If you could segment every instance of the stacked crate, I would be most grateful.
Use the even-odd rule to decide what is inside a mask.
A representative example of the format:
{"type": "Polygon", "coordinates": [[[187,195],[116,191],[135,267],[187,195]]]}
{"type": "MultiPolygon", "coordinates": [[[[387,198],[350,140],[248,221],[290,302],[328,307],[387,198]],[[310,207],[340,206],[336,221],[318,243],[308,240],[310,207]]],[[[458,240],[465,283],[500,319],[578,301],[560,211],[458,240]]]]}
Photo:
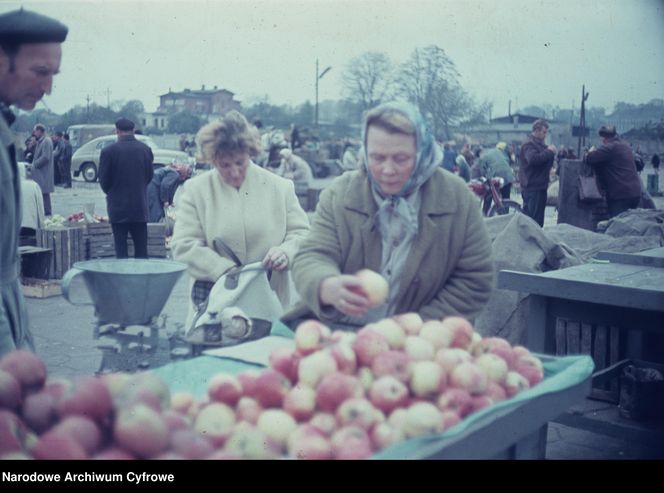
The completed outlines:
{"type": "Polygon", "coordinates": [[[37,230],[37,247],[49,249],[52,251],[48,275],[48,279],[61,279],[67,271],[72,267],[74,263],[85,259],[85,247],[83,230],[78,227],[62,227],[50,229],[41,229],[37,230]]]}
{"type": "MultiPolygon", "coordinates": [[[[85,258],[89,259],[115,257],[115,251],[112,230],[110,223],[91,223],[84,226],[83,238],[85,245],[85,258]]],[[[151,257],[163,258],[167,256],[166,243],[165,244],[166,229],[164,224],[158,223],[148,223],[148,256],[151,257]]],[[[134,256],[134,249],[133,242],[129,234],[128,241],[128,249],[130,258],[134,256]]]]}

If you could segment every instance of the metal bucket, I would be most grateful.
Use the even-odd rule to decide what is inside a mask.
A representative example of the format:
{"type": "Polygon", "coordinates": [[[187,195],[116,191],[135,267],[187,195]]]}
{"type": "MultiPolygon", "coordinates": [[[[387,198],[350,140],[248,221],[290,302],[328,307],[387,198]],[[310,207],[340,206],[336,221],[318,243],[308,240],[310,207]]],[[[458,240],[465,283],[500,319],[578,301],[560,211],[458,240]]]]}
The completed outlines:
{"type": "Polygon", "coordinates": [[[72,305],[94,305],[99,323],[113,323],[123,325],[147,325],[161,312],[174,286],[186,267],[183,263],[168,260],[148,259],[99,259],[75,263],[62,279],[62,294],[72,305]],[[72,302],[69,291],[71,282],[77,274],[83,274],[84,281],[93,303],[72,302]]]}

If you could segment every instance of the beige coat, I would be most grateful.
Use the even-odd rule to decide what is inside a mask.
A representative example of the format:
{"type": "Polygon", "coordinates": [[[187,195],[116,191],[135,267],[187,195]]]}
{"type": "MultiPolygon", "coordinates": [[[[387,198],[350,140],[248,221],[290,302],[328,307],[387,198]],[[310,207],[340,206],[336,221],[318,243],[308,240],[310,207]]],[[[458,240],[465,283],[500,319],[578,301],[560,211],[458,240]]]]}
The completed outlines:
{"type": "MultiPolygon", "coordinates": [[[[225,183],[215,168],[186,182],[179,200],[172,244],[174,259],[186,263],[193,278],[199,280],[217,281],[234,264],[230,259],[217,253],[212,247],[214,238],[221,237],[244,264],[261,261],[271,247],[277,246],[282,248],[292,263],[301,239],[309,231],[309,222],[306,214],[300,206],[292,182],[277,176],[252,163],[248,168],[246,178],[239,191],[225,183]]],[[[272,274],[271,284],[285,307],[289,304],[288,275],[285,271],[272,274]]]]}
{"type": "MultiPolygon", "coordinates": [[[[422,200],[419,215],[419,231],[413,242],[401,279],[396,313],[416,311],[425,319],[437,319],[451,315],[461,315],[471,319],[477,316],[489,298],[494,282],[491,243],[477,202],[462,180],[439,168],[421,188],[422,200]]],[[[294,262],[293,271],[295,285],[304,302],[315,315],[324,321],[334,322],[340,319],[341,313],[328,306],[322,311],[318,295],[320,284],[325,278],[343,273],[354,273],[363,268],[380,271],[382,244],[378,228],[373,226],[377,205],[371,193],[368,178],[364,169],[345,173],[334,181],[320,196],[310,234],[302,244],[294,262]]],[[[306,315],[306,310],[301,307],[285,316],[286,320],[306,315]]]]}

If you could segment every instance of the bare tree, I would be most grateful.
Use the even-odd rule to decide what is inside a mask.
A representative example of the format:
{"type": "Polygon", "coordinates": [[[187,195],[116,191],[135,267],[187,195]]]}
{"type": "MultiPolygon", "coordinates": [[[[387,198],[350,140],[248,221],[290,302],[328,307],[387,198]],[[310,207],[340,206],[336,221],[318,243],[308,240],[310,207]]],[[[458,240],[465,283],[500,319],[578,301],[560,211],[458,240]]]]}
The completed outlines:
{"type": "Polygon", "coordinates": [[[343,92],[348,99],[359,104],[364,110],[374,107],[390,97],[393,90],[393,66],[387,55],[382,52],[367,52],[349,61],[342,75],[343,92]]]}
{"type": "Polygon", "coordinates": [[[452,127],[460,123],[463,118],[471,116],[473,106],[473,102],[460,85],[458,80],[459,74],[454,64],[442,48],[433,45],[422,48],[415,49],[408,60],[401,65],[397,80],[400,94],[417,106],[429,121],[436,137],[450,139],[452,135],[452,127]]]}

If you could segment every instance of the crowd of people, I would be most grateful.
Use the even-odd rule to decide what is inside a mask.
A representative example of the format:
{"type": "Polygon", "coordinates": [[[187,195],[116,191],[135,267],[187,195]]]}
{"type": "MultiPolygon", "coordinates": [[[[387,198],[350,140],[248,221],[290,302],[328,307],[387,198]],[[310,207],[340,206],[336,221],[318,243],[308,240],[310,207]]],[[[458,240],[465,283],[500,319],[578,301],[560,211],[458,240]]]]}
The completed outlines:
{"type": "MultiPolygon", "coordinates": [[[[190,315],[206,298],[217,281],[239,264],[260,263],[286,312],[282,320],[291,323],[313,316],[332,325],[352,329],[396,313],[417,312],[426,320],[458,314],[471,320],[479,314],[494,290],[494,268],[488,231],[477,203],[466,183],[476,176],[503,178],[502,197],[509,197],[518,178],[524,213],[542,227],[551,172],[556,160],[575,158],[570,150],[545,143],[550,125],[543,118],[533,122],[531,136],[516,149],[504,141],[485,149],[467,144],[457,152],[450,143],[438,144],[419,110],[407,102],[389,102],[372,109],[364,115],[359,149],[348,140],[338,152],[344,173],[322,192],[317,208],[310,218],[300,205],[296,190],[309,186],[313,178],[311,167],[296,152],[303,143],[297,128],[292,126],[287,138],[265,130],[261,136],[259,122],[251,123],[237,110],[200,128],[194,142],[184,135],[180,143],[182,150],[195,149],[213,168],[192,178],[191,169],[175,166],[153,171],[151,149],[135,138],[135,122],[121,117],[116,123],[117,142],[102,149],[98,180],[106,196],[117,258],[127,258],[127,236],[133,237],[136,258],[147,258],[147,221],[161,221],[179,189],[176,221],[171,245],[173,258],[186,264],[192,281],[190,315]],[[385,303],[373,307],[354,274],[367,267],[386,278],[389,288],[385,303]]],[[[0,15],[0,133],[0,199],[0,272],[3,290],[0,308],[0,355],[16,348],[33,348],[18,280],[17,250],[21,221],[21,198],[33,201],[39,192],[44,215],[50,215],[56,168],[64,187],[71,187],[71,148],[66,135],[58,133],[49,138],[43,125],[36,124],[25,159],[31,161],[33,189],[30,193],[19,176],[10,126],[14,120],[9,105],[30,111],[44,94],[50,93],[54,76],[58,73],[67,28],[57,20],[24,10],[0,15]],[[28,68],[37,61],[44,70],[38,77],[28,68]]],[[[584,154],[583,159],[594,168],[606,193],[610,216],[637,206],[641,190],[632,150],[611,127],[600,129],[602,144],[584,154]]],[[[659,168],[659,157],[652,157],[653,168],[659,168]]],[[[39,218],[30,222],[31,228],[39,228],[39,218]]],[[[492,203],[484,201],[485,213],[492,203]]]]}

